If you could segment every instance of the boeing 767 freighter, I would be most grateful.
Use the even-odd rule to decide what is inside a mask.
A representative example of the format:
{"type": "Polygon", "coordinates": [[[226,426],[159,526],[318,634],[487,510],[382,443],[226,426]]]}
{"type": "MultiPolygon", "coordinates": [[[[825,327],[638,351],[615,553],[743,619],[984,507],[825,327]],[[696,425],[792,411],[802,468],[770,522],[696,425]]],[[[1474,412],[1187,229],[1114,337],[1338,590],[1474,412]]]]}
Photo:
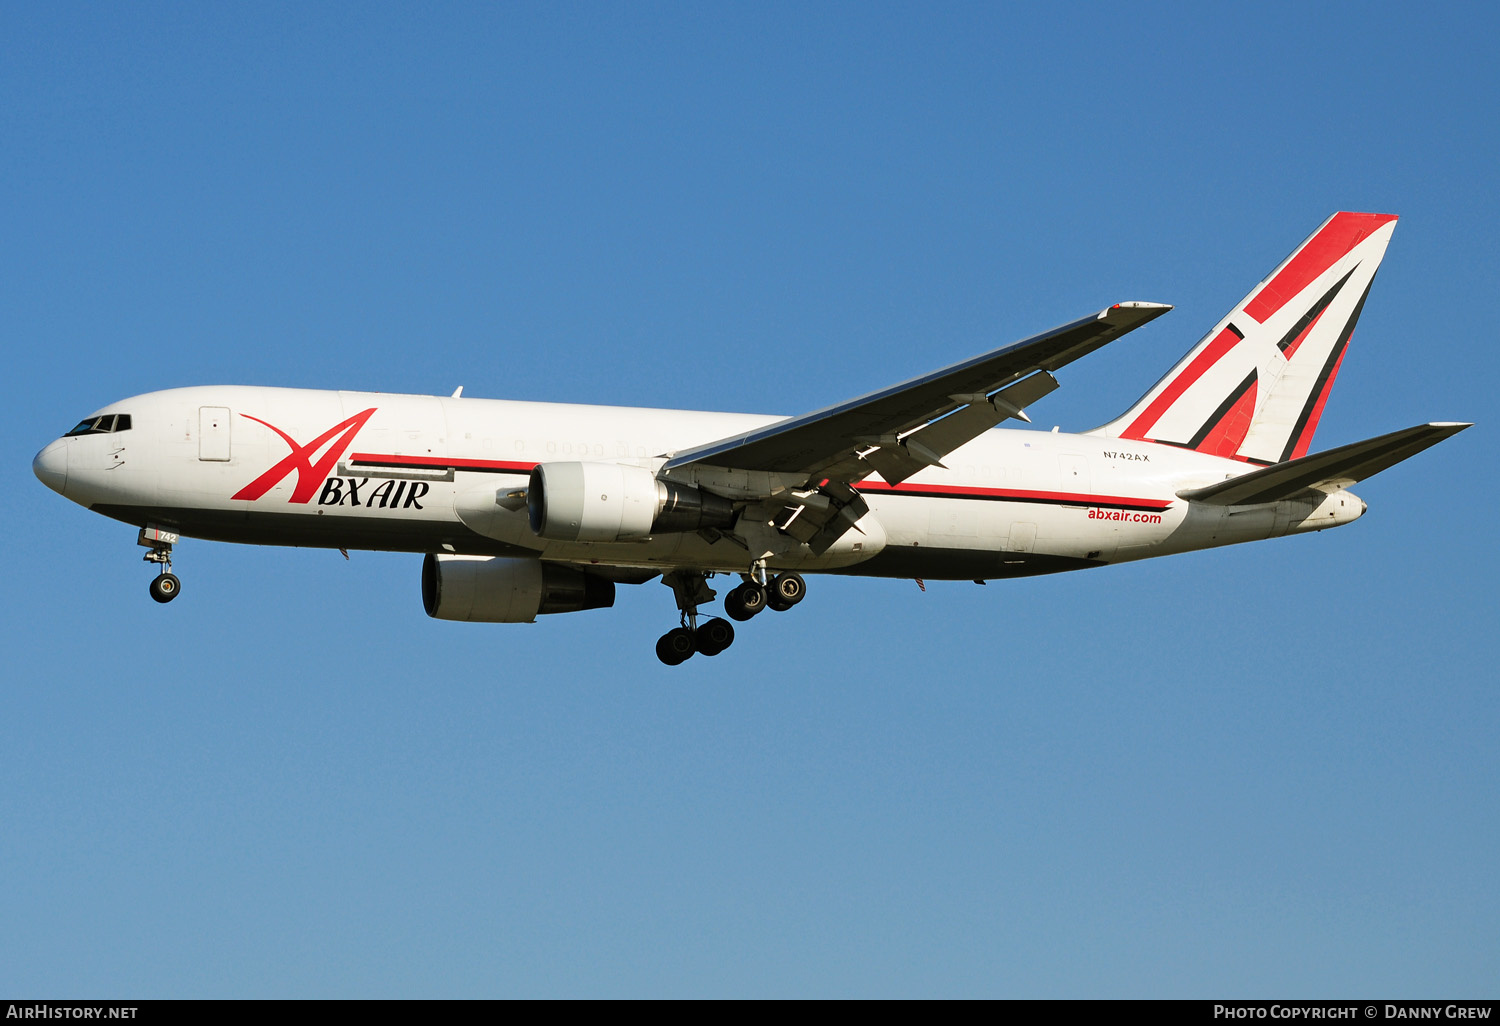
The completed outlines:
{"type": "Polygon", "coordinates": [[[1339,526],[1359,518],[1367,507],[1346,489],[1470,425],[1433,422],[1312,454],[1309,446],[1397,218],[1391,215],[1340,212],[1329,218],[1121,417],[1083,434],[997,428],[1058,387],[1054,372],[1170,310],[1158,303],[1123,302],[1008,346],[834,406],[792,417],[243,386],[178,387],[110,403],[40,451],[33,468],[44,484],[87,508],[138,527],[146,561],[159,565],[149,593],[161,603],[179,595],[170,554],[181,536],[233,542],[424,552],[420,589],[427,614],[444,619],[511,623],[614,604],[616,586],[661,579],[672,588],[681,621],[656,643],[663,663],[719,654],[733,642],[735,622],[801,602],[809,573],[978,581],[1072,570],[1339,526]],[[723,600],[727,619],[700,615],[718,573],[740,578],[723,600]]]}

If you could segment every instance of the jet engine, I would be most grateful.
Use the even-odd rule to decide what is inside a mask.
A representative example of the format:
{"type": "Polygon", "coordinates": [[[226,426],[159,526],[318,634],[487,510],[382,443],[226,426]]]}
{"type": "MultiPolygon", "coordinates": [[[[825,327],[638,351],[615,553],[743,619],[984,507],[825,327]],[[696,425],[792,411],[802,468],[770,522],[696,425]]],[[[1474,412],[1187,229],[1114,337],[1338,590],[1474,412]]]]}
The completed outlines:
{"type": "Polygon", "coordinates": [[[539,537],[564,541],[610,542],[645,538],[655,534],[731,526],[735,513],[731,500],[695,488],[658,480],[650,470],[627,465],[589,462],[555,462],[538,464],[531,473],[527,495],[531,528],[539,537]]]}
{"type": "Polygon", "coordinates": [[[476,622],[532,622],[537,615],[612,607],[615,596],[614,582],[570,567],[530,558],[489,557],[427,554],[422,569],[422,598],[427,615],[440,619],[476,622]]]}

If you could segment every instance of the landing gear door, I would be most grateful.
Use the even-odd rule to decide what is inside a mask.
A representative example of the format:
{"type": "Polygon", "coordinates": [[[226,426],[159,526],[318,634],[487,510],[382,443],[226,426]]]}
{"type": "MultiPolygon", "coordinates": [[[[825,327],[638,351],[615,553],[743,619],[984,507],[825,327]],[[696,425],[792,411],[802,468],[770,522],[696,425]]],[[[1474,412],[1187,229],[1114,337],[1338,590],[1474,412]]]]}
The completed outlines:
{"type": "Polygon", "coordinates": [[[222,407],[206,407],[200,407],[199,437],[200,461],[228,461],[230,457],[230,409],[222,407]]]}

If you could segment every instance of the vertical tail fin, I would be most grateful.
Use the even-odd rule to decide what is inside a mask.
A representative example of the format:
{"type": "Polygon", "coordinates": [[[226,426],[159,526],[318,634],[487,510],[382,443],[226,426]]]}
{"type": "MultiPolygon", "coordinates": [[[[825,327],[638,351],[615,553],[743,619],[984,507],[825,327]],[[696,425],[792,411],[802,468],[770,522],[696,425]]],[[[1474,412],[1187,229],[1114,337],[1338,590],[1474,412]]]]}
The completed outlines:
{"type": "Polygon", "coordinates": [[[1155,441],[1261,464],[1280,463],[1306,454],[1369,289],[1395,226],[1395,215],[1339,212],[1328,219],[1263,281],[1124,415],[1094,432],[1101,435],[1155,441]]]}

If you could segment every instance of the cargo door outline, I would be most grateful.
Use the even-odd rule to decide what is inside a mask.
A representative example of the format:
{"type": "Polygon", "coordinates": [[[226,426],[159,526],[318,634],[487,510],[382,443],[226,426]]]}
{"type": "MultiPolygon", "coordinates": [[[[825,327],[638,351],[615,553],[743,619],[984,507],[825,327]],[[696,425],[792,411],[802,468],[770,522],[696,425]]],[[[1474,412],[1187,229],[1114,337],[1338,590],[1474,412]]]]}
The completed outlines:
{"type": "Polygon", "coordinates": [[[203,461],[228,462],[231,457],[231,412],[229,408],[205,406],[199,408],[199,459],[203,461]]]}

